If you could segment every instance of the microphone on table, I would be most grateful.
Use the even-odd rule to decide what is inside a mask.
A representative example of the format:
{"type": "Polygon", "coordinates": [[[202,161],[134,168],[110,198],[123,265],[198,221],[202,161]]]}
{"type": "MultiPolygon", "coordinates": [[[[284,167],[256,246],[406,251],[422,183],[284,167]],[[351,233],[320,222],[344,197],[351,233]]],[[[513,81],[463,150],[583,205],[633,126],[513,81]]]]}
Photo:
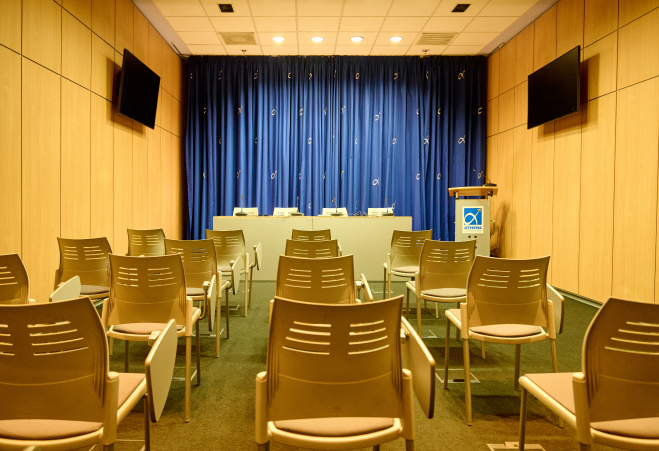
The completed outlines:
{"type": "Polygon", "coordinates": [[[331,212],[330,215],[333,216],[342,216],[342,213],[338,212],[338,205],[336,202],[336,198],[334,198],[332,202],[335,204],[335,212],[331,212]]]}
{"type": "Polygon", "coordinates": [[[297,196],[297,211],[291,213],[290,215],[293,216],[304,216],[304,214],[299,211],[299,196],[297,196]]]}
{"type": "MultiPolygon", "coordinates": [[[[387,198],[385,198],[386,212],[384,212],[383,211],[382,216],[394,216],[394,214],[393,212],[389,212],[389,210],[387,198]]],[[[393,209],[393,204],[392,207],[393,209]]],[[[394,203],[395,205],[395,202],[394,203]]]]}
{"type": "Polygon", "coordinates": [[[240,212],[236,212],[235,215],[236,216],[247,216],[247,212],[246,214],[243,210],[243,204],[244,196],[241,196],[241,208],[240,212]]]}

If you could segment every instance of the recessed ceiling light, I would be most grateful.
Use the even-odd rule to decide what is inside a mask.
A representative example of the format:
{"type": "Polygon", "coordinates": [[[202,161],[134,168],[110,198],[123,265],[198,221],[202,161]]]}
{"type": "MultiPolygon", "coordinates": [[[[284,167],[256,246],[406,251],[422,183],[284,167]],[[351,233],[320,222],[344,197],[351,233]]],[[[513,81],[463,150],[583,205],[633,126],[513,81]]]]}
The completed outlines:
{"type": "Polygon", "coordinates": [[[357,36],[355,36],[351,38],[351,41],[355,42],[359,42],[363,40],[363,37],[357,36]]]}
{"type": "Polygon", "coordinates": [[[396,37],[392,37],[391,36],[390,41],[394,42],[398,42],[402,40],[404,38],[397,36],[396,37]]]}
{"type": "Polygon", "coordinates": [[[273,37],[272,40],[276,42],[282,42],[286,39],[283,37],[273,37]]]}
{"type": "Polygon", "coordinates": [[[311,40],[315,42],[320,42],[324,39],[321,37],[312,37],[311,40]]]}

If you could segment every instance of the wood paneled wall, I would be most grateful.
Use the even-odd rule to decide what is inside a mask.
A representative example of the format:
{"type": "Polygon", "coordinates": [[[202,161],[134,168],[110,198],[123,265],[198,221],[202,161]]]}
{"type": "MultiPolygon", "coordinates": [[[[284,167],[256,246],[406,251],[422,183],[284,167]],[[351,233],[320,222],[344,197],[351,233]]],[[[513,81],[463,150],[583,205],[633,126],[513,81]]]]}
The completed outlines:
{"type": "Polygon", "coordinates": [[[492,216],[500,227],[498,254],[503,257],[526,258],[551,254],[550,283],[565,290],[602,302],[613,296],[659,303],[659,242],[657,238],[659,174],[659,28],[659,1],[601,0],[562,0],[488,59],[488,177],[500,185],[499,195],[493,203],[492,216]],[[577,45],[582,45],[581,111],[527,131],[527,76],[577,45]]]}
{"type": "Polygon", "coordinates": [[[117,255],[127,252],[127,228],[164,228],[167,237],[181,238],[183,193],[181,165],[184,122],[185,65],[130,0],[1,0],[0,5],[0,210],[0,254],[19,253],[26,265],[31,284],[31,297],[44,303],[52,291],[59,258],[56,237],[81,238],[106,236],[117,255]],[[161,76],[161,86],[156,127],[153,131],[116,113],[116,76],[122,63],[124,49],[128,49],[161,76]]]}

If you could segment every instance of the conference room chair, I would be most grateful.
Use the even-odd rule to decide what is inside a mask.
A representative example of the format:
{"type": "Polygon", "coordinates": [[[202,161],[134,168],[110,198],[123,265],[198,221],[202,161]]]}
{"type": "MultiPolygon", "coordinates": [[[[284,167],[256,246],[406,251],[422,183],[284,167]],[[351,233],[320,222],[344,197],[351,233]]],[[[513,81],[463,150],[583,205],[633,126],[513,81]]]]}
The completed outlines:
{"type": "Polygon", "coordinates": [[[339,253],[338,240],[312,241],[287,240],[286,244],[285,253],[286,256],[306,258],[325,258],[338,257],[339,253]]]}
{"type": "Polygon", "coordinates": [[[12,347],[0,357],[0,398],[2,402],[0,413],[0,450],[19,450],[29,446],[39,446],[43,451],[85,448],[99,444],[106,450],[112,450],[116,438],[117,426],[140,401],[144,400],[145,449],[150,450],[150,423],[159,421],[169,391],[176,353],[176,324],[173,320],[163,325],[160,332],[149,337],[151,348],[146,358],[144,374],[110,372],[105,330],[88,296],[62,302],[27,305],[0,306],[0,316],[10,332],[1,338],[12,347]]]}
{"type": "Polygon", "coordinates": [[[0,284],[0,305],[19,304],[27,304],[34,301],[29,298],[29,280],[27,272],[21,258],[16,254],[5,254],[0,256],[0,280],[3,280],[0,284]]]}
{"type": "Polygon", "coordinates": [[[371,447],[378,451],[380,444],[404,437],[407,451],[414,450],[414,393],[420,403],[425,415],[431,419],[434,414],[434,360],[419,337],[400,314],[403,296],[388,300],[354,305],[321,305],[275,298],[269,335],[266,371],[256,376],[256,442],[259,450],[267,450],[271,441],[295,447],[332,450],[371,447]]]}
{"type": "MultiPolygon", "coordinates": [[[[65,282],[61,283],[49,297],[49,302],[60,302],[66,300],[75,299],[81,297],[81,286],[80,277],[76,275],[71,278],[65,282]]],[[[94,303],[92,299],[88,297],[92,303],[94,303]]]]}
{"type": "Polygon", "coordinates": [[[414,278],[419,269],[419,265],[420,257],[424,242],[432,239],[432,230],[414,231],[407,231],[393,230],[390,253],[387,254],[387,262],[383,263],[384,270],[383,293],[386,293],[387,298],[391,297],[391,280],[392,276],[396,276],[408,278],[414,278]]]}
{"type": "Polygon", "coordinates": [[[201,302],[202,310],[200,320],[207,318],[210,332],[216,327],[215,342],[215,358],[219,357],[220,343],[219,327],[221,315],[217,308],[218,302],[218,278],[222,277],[218,273],[215,252],[215,247],[213,241],[209,239],[203,240],[181,240],[165,239],[165,249],[166,255],[177,254],[181,256],[185,276],[186,296],[194,301],[201,302]]]}
{"type": "Polygon", "coordinates": [[[527,374],[521,378],[520,444],[525,444],[525,429],[528,392],[575,429],[581,450],[590,450],[593,443],[629,450],[659,450],[659,353],[657,349],[657,337],[659,333],[659,305],[611,298],[602,306],[593,319],[584,338],[582,358],[583,365],[581,373],[527,374]]]}
{"type": "Polygon", "coordinates": [[[125,373],[129,368],[129,341],[147,342],[154,333],[162,330],[170,320],[175,320],[177,327],[177,337],[185,337],[185,401],[184,416],[185,422],[190,422],[191,372],[191,347],[193,327],[196,328],[196,383],[200,386],[200,344],[199,327],[200,309],[193,306],[192,299],[186,296],[186,284],[181,255],[170,255],[151,257],[137,257],[110,255],[111,277],[110,297],[104,301],[102,313],[102,322],[109,338],[125,340],[125,373]]]}
{"type": "Polygon", "coordinates": [[[554,304],[547,296],[546,275],[550,257],[518,260],[504,259],[476,256],[468,278],[466,302],[460,303],[460,309],[450,309],[444,312],[447,318],[445,348],[444,389],[448,388],[449,346],[450,328],[451,322],[462,332],[465,390],[465,403],[467,424],[472,425],[469,340],[473,339],[483,342],[515,345],[515,368],[514,387],[518,389],[521,345],[549,339],[554,373],[558,372],[555,343],[556,335],[554,304]]]}
{"type": "Polygon", "coordinates": [[[334,213],[340,213],[340,216],[348,216],[347,208],[345,207],[341,207],[339,208],[323,208],[322,211],[321,216],[331,216],[333,212],[334,213]]]}
{"type": "Polygon", "coordinates": [[[80,277],[80,294],[73,297],[87,296],[94,300],[109,297],[110,277],[110,270],[109,255],[113,252],[107,238],[75,239],[57,237],[60,254],[59,268],[56,272],[55,281],[55,288],[75,276],[80,277]]]}
{"type": "Polygon", "coordinates": [[[330,229],[318,230],[304,230],[292,229],[292,239],[300,241],[318,241],[331,240],[331,233],[330,229]]]}
{"type": "Polygon", "coordinates": [[[165,248],[164,243],[165,235],[163,229],[127,229],[129,246],[127,256],[160,256],[165,255],[165,248]]]}
{"type": "Polygon", "coordinates": [[[406,319],[409,314],[409,296],[411,291],[416,294],[417,310],[417,331],[421,336],[421,300],[435,302],[436,316],[438,303],[456,303],[459,309],[459,303],[465,301],[468,276],[474,260],[476,240],[461,242],[450,242],[426,240],[423,245],[420,257],[419,271],[415,273],[414,279],[406,283],[406,319]]]}
{"type": "Polygon", "coordinates": [[[280,217],[287,217],[291,215],[291,213],[298,213],[298,208],[296,207],[274,207],[273,214],[273,216],[280,217]]]}
{"type": "Polygon", "coordinates": [[[240,208],[242,207],[234,207],[233,214],[233,216],[236,216],[236,213],[240,212],[244,212],[248,216],[259,216],[258,211],[258,207],[240,208]]]}
{"type": "Polygon", "coordinates": [[[253,280],[253,271],[255,267],[258,270],[260,270],[262,264],[263,256],[262,246],[260,242],[258,244],[253,246],[254,258],[253,260],[249,261],[249,287],[248,302],[248,306],[251,307],[252,284],[253,280]]]}

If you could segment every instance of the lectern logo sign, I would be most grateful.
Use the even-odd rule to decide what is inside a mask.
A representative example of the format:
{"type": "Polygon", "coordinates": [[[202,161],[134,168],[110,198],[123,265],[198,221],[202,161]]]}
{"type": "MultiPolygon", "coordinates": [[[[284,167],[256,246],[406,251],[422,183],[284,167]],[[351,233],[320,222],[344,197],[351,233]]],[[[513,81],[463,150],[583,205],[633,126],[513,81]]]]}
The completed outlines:
{"type": "Polygon", "coordinates": [[[465,206],[463,209],[463,233],[479,234],[483,234],[483,207],[469,207],[465,206]]]}

